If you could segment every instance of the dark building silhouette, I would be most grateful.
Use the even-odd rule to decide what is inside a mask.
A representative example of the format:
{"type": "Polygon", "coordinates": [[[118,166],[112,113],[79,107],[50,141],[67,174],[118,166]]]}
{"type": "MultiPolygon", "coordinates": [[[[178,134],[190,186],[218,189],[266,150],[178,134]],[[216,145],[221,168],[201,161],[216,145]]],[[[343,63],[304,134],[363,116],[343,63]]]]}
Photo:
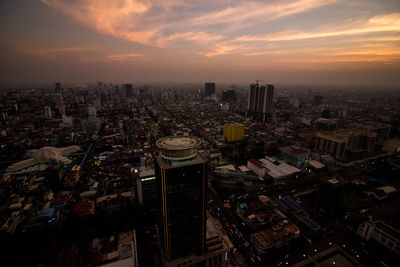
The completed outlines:
{"type": "Polygon", "coordinates": [[[131,84],[124,84],[123,86],[125,90],[125,96],[128,97],[132,97],[133,95],[133,85],[131,84]]]}
{"type": "Polygon", "coordinates": [[[232,102],[236,101],[236,94],[235,90],[230,89],[228,90],[224,90],[222,94],[221,100],[224,101],[228,102],[232,102]]]}
{"type": "Polygon", "coordinates": [[[257,83],[250,84],[249,96],[248,101],[248,114],[253,117],[253,119],[264,122],[272,115],[273,111],[273,104],[274,86],[271,84],[261,85],[261,86],[257,83]]]}
{"type": "Polygon", "coordinates": [[[215,94],[215,83],[207,82],[205,84],[205,96],[212,96],[210,95],[215,94]]]}
{"type": "Polygon", "coordinates": [[[196,148],[201,142],[198,138],[192,137],[179,137],[178,136],[161,138],[156,143],[160,151],[155,153],[155,171],[157,187],[159,220],[158,225],[158,229],[162,250],[166,261],[170,261],[195,255],[200,256],[206,253],[205,249],[206,227],[207,191],[207,162],[202,155],[197,153],[196,148]]]}
{"type": "Polygon", "coordinates": [[[55,82],[55,92],[58,93],[61,91],[61,86],[60,82],[55,82]]]}
{"type": "Polygon", "coordinates": [[[321,105],[322,105],[323,101],[323,96],[319,95],[316,95],[314,98],[314,105],[318,106],[321,105]]]}

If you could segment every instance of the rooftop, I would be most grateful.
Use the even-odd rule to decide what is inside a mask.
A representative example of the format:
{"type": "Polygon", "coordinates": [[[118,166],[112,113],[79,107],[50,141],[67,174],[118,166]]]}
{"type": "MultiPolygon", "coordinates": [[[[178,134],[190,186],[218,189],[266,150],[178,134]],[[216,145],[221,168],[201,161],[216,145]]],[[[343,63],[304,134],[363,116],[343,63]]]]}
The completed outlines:
{"type": "Polygon", "coordinates": [[[274,178],[278,178],[282,177],[298,172],[302,171],[301,170],[283,162],[279,162],[269,157],[264,157],[266,158],[260,159],[260,162],[269,170],[267,173],[274,178]]]}
{"type": "Polygon", "coordinates": [[[254,232],[252,238],[260,252],[264,253],[266,249],[275,246],[277,246],[289,240],[298,236],[300,232],[296,225],[295,225],[288,220],[285,214],[271,206],[268,201],[257,200],[252,202],[239,204],[237,211],[240,217],[249,225],[253,228],[254,232]]]}
{"type": "Polygon", "coordinates": [[[397,240],[399,240],[400,242],[400,232],[397,230],[388,225],[382,221],[377,221],[376,224],[376,228],[389,235],[397,240]]]}
{"type": "Polygon", "coordinates": [[[147,168],[143,166],[140,167],[139,177],[141,178],[150,176],[154,176],[155,175],[155,171],[154,168],[147,168]]]}
{"type": "Polygon", "coordinates": [[[201,144],[201,140],[199,138],[190,136],[171,136],[167,137],[164,137],[158,140],[157,140],[156,144],[159,148],[163,149],[172,150],[183,150],[197,147],[201,144]]]}
{"type": "Polygon", "coordinates": [[[158,140],[157,140],[156,144],[159,149],[162,149],[160,154],[164,159],[172,161],[183,161],[191,159],[195,157],[197,153],[197,147],[203,142],[199,138],[190,136],[171,136],[167,137],[164,137],[158,140]]]}

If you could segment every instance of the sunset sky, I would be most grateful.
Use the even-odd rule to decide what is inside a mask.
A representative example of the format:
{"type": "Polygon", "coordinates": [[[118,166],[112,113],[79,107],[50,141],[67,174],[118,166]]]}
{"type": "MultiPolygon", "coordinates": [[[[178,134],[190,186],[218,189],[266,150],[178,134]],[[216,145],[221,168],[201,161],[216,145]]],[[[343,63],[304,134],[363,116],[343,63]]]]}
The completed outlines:
{"type": "Polygon", "coordinates": [[[0,83],[61,81],[70,82],[202,82],[206,81],[247,83],[259,79],[274,83],[400,86],[400,4],[398,0],[279,0],[275,1],[221,0],[160,0],[156,1],[114,0],[14,0],[0,2],[0,83]]]}

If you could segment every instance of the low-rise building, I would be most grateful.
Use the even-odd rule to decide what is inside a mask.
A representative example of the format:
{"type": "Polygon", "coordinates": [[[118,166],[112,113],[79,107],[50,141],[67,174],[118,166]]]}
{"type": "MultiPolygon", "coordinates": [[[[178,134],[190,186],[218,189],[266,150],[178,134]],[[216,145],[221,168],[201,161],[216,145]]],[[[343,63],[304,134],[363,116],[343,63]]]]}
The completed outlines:
{"type": "Polygon", "coordinates": [[[368,221],[359,225],[357,232],[360,236],[368,240],[372,239],[378,242],[392,251],[400,255],[400,232],[384,222],[380,220],[378,221],[368,221]]]}
{"type": "Polygon", "coordinates": [[[291,145],[293,146],[286,146],[282,148],[280,148],[280,155],[282,159],[295,166],[304,166],[308,165],[309,160],[310,156],[310,151],[307,149],[295,146],[291,145]]]}
{"type": "Polygon", "coordinates": [[[244,222],[251,227],[253,232],[251,235],[251,239],[257,249],[258,253],[263,254],[269,249],[275,247],[279,247],[285,244],[291,240],[297,238],[300,234],[299,228],[288,220],[287,216],[277,209],[273,207],[272,203],[267,201],[262,201],[261,199],[248,203],[240,203],[237,208],[237,213],[244,222]]]}
{"type": "Polygon", "coordinates": [[[319,252],[315,254],[308,255],[304,254],[305,259],[299,262],[291,264],[291,266],[297,267],[310,266],[344,266],[351,267],[360,265],[351,255],[344,250],[338,246],[332,243],[332,246],[319,252]]]}
{"type": "Polygon", "coordinates": [[[249,159],[247,165],[247,167],[260,177],[264,177],[267,171],[266,167],[257,160],[255,159],[249,159]]]}
{"type": "Polygon", "coordinates": [[[263,166],[265,166],[267,170],[266,173],[270,176],[276,179],[279,179],[287,176],[301,171],[301,170],[295,167],[284,162],[279,161],[274,159],[270,157],[266,157],[259,160],[263,166]]]}

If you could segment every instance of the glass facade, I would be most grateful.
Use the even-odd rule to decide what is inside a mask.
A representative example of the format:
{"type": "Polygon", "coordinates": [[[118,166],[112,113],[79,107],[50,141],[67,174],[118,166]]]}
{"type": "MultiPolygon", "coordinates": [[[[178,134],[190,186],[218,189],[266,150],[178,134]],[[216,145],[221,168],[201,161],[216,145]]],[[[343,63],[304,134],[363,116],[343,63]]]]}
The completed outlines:
{"type": "Polygon", "coordinates": [[[206,162],[199,155],[193,164],[176,167],[166,164],[164,160],[159,157],[156,164],[156,174],[158,198],[159,202],[160,235],[164,253],[167,260],[172,260],[194,254],[201,256],[204,252],[206,228],[206,202],[207,174],[206,162]],[[159,161],[163,161],[161,165],[159,161]]]}

